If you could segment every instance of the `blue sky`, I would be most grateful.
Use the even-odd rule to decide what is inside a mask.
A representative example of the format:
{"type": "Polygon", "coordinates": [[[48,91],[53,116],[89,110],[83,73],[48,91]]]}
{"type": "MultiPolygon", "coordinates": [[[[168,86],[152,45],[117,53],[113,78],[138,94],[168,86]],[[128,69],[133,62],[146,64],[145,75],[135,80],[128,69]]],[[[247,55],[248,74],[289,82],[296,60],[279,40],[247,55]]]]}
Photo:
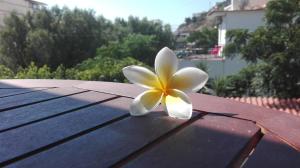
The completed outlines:
{"type": "Polygon", "coordinates": [[[183,23],[185,18],[190,16],[194,13],[206,11],[211,7],[217,2],[221,2],[223,0],[38,0],[48,4],[48,6],[52,6],[56,4],[60,6],[67,6],[71,8],[77,7],[81,8],[90,9],[94,9],[98,15],[102,15],[108,19],[113,20],[117,17],[127,18],[130,15],[141,17],[146,17],[150,19],[159,19],[166,23],[170,24],[172,27],[174,29],[182,23],[183,23]]]}

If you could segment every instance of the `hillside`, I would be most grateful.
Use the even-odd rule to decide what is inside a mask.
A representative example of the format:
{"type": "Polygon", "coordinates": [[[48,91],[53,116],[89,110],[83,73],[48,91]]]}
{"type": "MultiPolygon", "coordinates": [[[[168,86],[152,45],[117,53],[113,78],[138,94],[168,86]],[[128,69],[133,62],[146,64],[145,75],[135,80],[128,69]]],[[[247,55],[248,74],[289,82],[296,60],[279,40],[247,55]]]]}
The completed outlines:
{"type": "Polygon", "coordinates": [[[189,33],[203,29],[205,27],[212,27],[216,26],[216,21],[214,20],[210,20],[207,18],[207,14],[209,11],[216,10],[221,10],[226,6],[230,4],[230,0],[225,0],[225,1],[217,3],[216,4],[215,6],[211,8],[207,11],[202,12],[193,14],[193,16],[192,17],[188,17],[184,20],[186,21],[180,25],[174,33],[176,34],[189,33]]]}

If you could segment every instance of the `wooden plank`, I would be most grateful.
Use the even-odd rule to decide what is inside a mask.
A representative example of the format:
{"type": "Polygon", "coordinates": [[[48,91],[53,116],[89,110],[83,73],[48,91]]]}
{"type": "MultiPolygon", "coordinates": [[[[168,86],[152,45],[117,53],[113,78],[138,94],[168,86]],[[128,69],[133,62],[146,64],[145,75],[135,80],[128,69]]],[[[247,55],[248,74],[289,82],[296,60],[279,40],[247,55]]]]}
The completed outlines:
{"type": "MultiPolygon", "coordinates": [[[[96,127],[107,122],[120,117],[129,115],[127,109],[123,109],[125,103],[127,105],[133,100],[125,98],[121,98],[93,106],[78,110],[68,114],[53,118],[29,125],[6,132],[0,134],[0,144],[1,148],[0,153],[0,166],[4,162],[11,162],[8,160],[25,157],[21,155],[30,155],[30,153],[34,153],[42,148],[47,148],[47,145],[50,146],[60,141],[62,141],[76,135],[77,134],[81,135],[81,133],[91,128],[96,127]]],[[[107,98],[103,93],[102,98],[107,98]]],[[[101,97],[100,92],[98,96],[101,97]]]]}
{"type": "Polygon", "coordinates": [[[77,88],[91,90],[106,93],[117,95],[134,98],[141,93],[147,89],[140,87],[136,85],[123,83],[107,82],[102,82],[92,81],[88,81],[90,82],[85,82],[81,84],[73,86],[77,88]]]}
{"type": "Polygon", "coordinates": [[[250,140],[259,130],[253,123],[246,121],[220,116],[205,115],[203,119],[198,120],[156,146],[141,154],[133,160],[128,162],[124,167],[164,167],[170,167],[174,168],[185,167],[225,167],[232,163],[231,162],[244,148],[250,140]]]}
{"type": "Polygon", "coordinates": [[[89,105],[94,104],[101,101],[115,97],[115,96],[107,94],[100,93],[94,92],[86,92],[77,94],[65,97],[36,104],[6,111],[0,113],[0,132],[6,131],[14,128],[22,126],[51,117],[67,113],[78,108],[82,108],[89,105]]]}
{"type": "Polygon", "coordinates": [[[26,89],[22,89],[18,88],[20,89],[0,89],[0,98],[11,96],[20,94],[24,94],[32,92],[41,90],[45,90],[49,88],[36,88],[26,89]]]}
{"type": "Polygon", "coordinates": [[[31,93],[18,95],[10,97],[1,98],[0,105],[0,112],[3,111],[14,108],[19,107],[26,105],[28,105],[39,102],[53,99],[62,97],[68,95],[79,93],[85,91],[81,89],[71,88],[56,88],[52,89],[34,92],[31,93]]]}
{"type": "MultiPolygon", "coordinates": [[[[153,112],[143,117],[129,117],[87,134],[73,140],[37,154],[33,156],[17,162],[11,165],[13,167],[57,167],[107,167],[113,164],[123,158],[157,139],[157,138],[178,127],[186,121],[173,119],[169,117],[163,112],[153,112]]],[[[128,105],[127,103],[122,106],[128,109],[128,105]]],[[[114,109],[118,111],[118,108],[114,109]]]]}
{"type": "Polygon", "coordinates": [[[300,151],[300,117],[295,116],[290,114],[282,113],[281,115],[275,116],[271,118],[263,120],[259,120],[258,123],[268,131],[273,133],[274,134],[278,137],[289,143],[292,146],[299,151],[300,151]]]}
{"type": "Polygon", "coordinates": [[[223,115],[232,116],[238,118],[249,120],[256,122],[259,120],[266,119],[282,114],[282,112],[257,106],[245,103],[241,103],[234,100],[231,100],[219,97],[209,95],[194,93],[189,95],[192,100],[194,110],[204,111],[210,113],[214,113],[223,115]]]}
{"type": "MultiPolygon", "coordinates": [[[[266,119],[282,114],[280,111],[265,108],[245,103],[236,102],[236,101],[214,96],[207,95],[195,93],[189,94],[189,95],[193,103],[193,107],[195,110],[224,115],[231,116],[243,119],[254,121],[266,119]]],[[[78,88],[91,90],[118,95],[134,98],[145,90],[147,90],[136,85],[130,84],[125,84],[109,82],[102,82],[90,81],[74,86],[74,87],[78,88]]]]}
{"type": "Polygon", "coordinates": [[[251,120],[257,123],[268,131],[283,139],[295,148],[300,151],[300,118],[296,116],[275,110],[265,108],[252,105],[245,103],[240,103],[233,100],[229,100],[213,96],[200,94],[191,94],[193,105],[194,109],[195,109],[207,112],[231,116],[244,119],[251,120]]]}
{"type": "Polygon", "coordinates": [[[65,80],[47,79],[3,79],[5,80],[0,80],[0,88],[26,88],[45,87],[61,87],[59,88],[67,87],[71,87],[74,85],[79,84],[84,82],[85,81],[75,80],[65,80]]]}
{"type": "MultiPolygon", "coordinates": [[[[207,95],[195,93],[189,95],[193,104],[193,108],[196,110],[211,113],[244,119],[259,123],[263,127],[271,131],[287,141],[300,151],[300,141],[297,140],[300,139],[300,132],[299,125],[294,125],[300,123],[300,118],[275,110],[257,106],[245,103],[236,102],[236,101],[214,96],[207,95]],[[287,118],[292,122],[289,123],[289,127],[293,126],[294,133],[290,134],[289,132],[285,131],[287,129],[282,129],[283,127],[287,128],[280,118],[287,118]],[[282,122],[278,122],[277,126],[274,125],[273,118],[282,122]]],[[[134,97],[146,90],[135,85],[129,84],[107,83],[91,82],[88,82],[74,86],[83,89],[97,90],[96,91],[120,95],[130,97],[134,97]],[[110,89],[114,86],[113,88],[119,88],[117,89],[110,89]]]]}
{"type": "Polygon", "coordinates": [[[282,141],[278,139],[274,136],[269,134],[266,134],[262,139],[255,149],[255,150],[243,167],[248,168],[264,167],[277,168],[281,168],[285,167],[290,168],[299,168],[300,162],[300,152],[297,151],[282,141]]]}

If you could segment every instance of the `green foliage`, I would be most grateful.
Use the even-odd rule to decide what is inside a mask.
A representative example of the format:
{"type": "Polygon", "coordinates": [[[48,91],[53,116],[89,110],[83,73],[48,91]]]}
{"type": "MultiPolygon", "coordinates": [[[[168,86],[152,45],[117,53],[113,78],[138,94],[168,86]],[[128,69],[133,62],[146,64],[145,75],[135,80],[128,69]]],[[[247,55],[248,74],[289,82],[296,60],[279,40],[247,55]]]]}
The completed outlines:
{"type": "Polygon", "coordinates": [[[231,57],[236,55],[237,53],[241,52],[241,51],[245,45],[250,35],[247,29],[234,29],[232,30],[228,30],[226,33],[226,37],[230,43],[225,46],[223,52],[227,57],[231,57]]]}
{"type": "Polygon", "coordinates": [[[123,45],[124,51],[125,49],[127,53],[134,58],[145,63],[149,65],[153,65],[154,64],[155,56],[158,50],[160,49],[156,48],[155,47],[155,43],[157,43],[156,39],[155,41],[155,36],[144,35],[138,34],[132,34],[130,35],[124,39],[123,45]]]}
{"type": "MultiPolygon", "coordinates": [[[[44,8],[33,13],[28,13],[24,16],[20,16],[13,12],[5,21],[5,24],[0,33],[0,62],[16,72],[18,67],[25,68],[29,66],[32,61],[39,67],[47,64],[53,70],[57,69],[59,65],[63,65],[65,68],[70,69],[83,61],[96,55],[97,48],[101,48],[98,51],[104,55],[122,59],[126,57],[131,56],[136,59],[152,65],[154,60],[155,53],[165,46],[173,47],[174,41],[170,25],[165,25],[160,21],[151,21],[146,18],[140,19],[136,17],[130,16],[126,22],[124,19],[117,19],[112,23],[101,16],[96,18],[94,11],[89,10],[73,9],[53,7],[52,9],[44,8]]],[[[59,74],[56,78],[60,77],[59,74]]]]}
{"type": "Polygon", "coordinates": [[[274,1],[270,1],[267,6],[266,17],[268,24],[275,27],[282,29],[284,29],[293,25],[295,22],[299,21],[299,14],[300,10],[299,9],[300,7],[299,0],[277,0],[279,1],[272,0],[274,1]]]}
{"type": "Polygon", "coordinates": [[[252,87],[252,83],[254,76],[255,78],[257,68],[259,68],[255,65],[251,65],[245,68],[244,68],[236,75],[229,76],[228,79],[230,83],[229,88],[231,88],[230,94],[232,95],[230,96],[236,96],[240,97],[245,95],[248,96],[254,96],[255,94],[255,88],[252,87]]]}
{"type": "Polygon", "coordinates": [[[199,62],[196,66],[198,68],[202,70],[207,73],[208,73],[208,67],[207,63],[203,62],[199,62]]]}
{"type": "Polygon", "coordinates": [[[33,62],[26,68],[20,68],[15,76],[11,70],[0,64],[0,78],[3,79],[7,78],[30,79],[66,79],[89,80],[113,81],[118,82],[125,82],[125,78],[122,72],[122,68],[130,65],[134,65],[147,66],[134,58],[128,57],[118,59],[107,57],[103,57],[99,55],[94,58],[87,59],[73,68],[66,68],[62,65],[58,66],[55,71],[51,71],[49,67],[46,65],[39,67],[33,62]]]}
{"type": "Polygon", "coordinates": [[[218,37],[218,30],[215,28],[204,28],[203,30],[191,33],[187,40],[190,42],[195,42],[197,47],[202,48],[207,51],[209,48],[213,48],[217,43],[218,37]]]}
{"type": "Polygon", "coordinates": [[[77,9],[71,10],[67,8],[62,8],[54,7],[50,9],[44,8],[33,13],[28,13],[24,16],[20,16],[13,12],[5,21],[5,24],[0,33],[0,60],[2,65],[0,65],[0,78],[22,78],[40,79],[40,78],[95,80],[115,81],[124,82],[124,77],[122,73],[122,68],[129,65],[153,65],[156,52],[165,46],[171,47],[174,45],[174,41],[170,25],[163,25],[161,21],[151,21],[146,18],[141,19],[130,16],[126,22],[124,19],[116,19],[114,23],[110,22],[103,17],[96,17],[93,11],[77,9]]]}
{"type": "Polygon", "coordinates": [[[41,67],[36,66],[34,62],[31,62],[29,66],[27,68],[23,68],[19,69],[19,70],[16,75],[15,78],[24,79],[48,79],[52,78],[52,74],[50,68],[46,65],[45,65],[41,67]]]}
{"type": "Polygon", "coordinates": [[[0,79],[9,79],[14,77],[14,74],[10,69],[3,65],[0,65],[0,79]]]}
{"type": "Polygon", "coordinates": [[[102,57],[108,57],[112,58],[121,59],[127,57],[131,57],[143,62],[147,64],[153,66],[156,53],[162,48],[156,48],[155,46],[157,43],[155,36],[150,35],[132,34],[131,34],[126,37],[120,42],[111,42],[107,45],[102,47],[97,50],[97,55],[101,56],[102,57]]]}
{"type": "Polygon", "coordinates": [[[108,57],[95,56],[97,57],[90,59],[89,59],[83,62],[76,67],[78,71],[74,76],[73,78],[83,80],[96,80],[107,81],[124,82],[125,78],[122,72],[122,68],[123,68],[130,65],[138,65],[145,66],[144,64],[134,59],[135,58],[128,57],[120,59],[116,59],[108,57]]]}
{"type": "Polygon", "coordinates": [[[106,20],[100,17],[96,18],[93,11],[76,9],[72,10],[65,8],[54,7],[50,9],[44,8],[33,13],[28,13],[24,16],[20,16],[14,13],[5,20],[5,24],[0,34],[0,44],[2,58],[9,67],[15,70],[19,65],[23,68],[29,66],[30,62],[34,62],[39,66],[46,64],[55,69],[58,65],[62,64],[67,67],[71,67],[84,60],[94,55],[98,46],[108,43],[103,34],[109,25],[106,20]]]}
{"type": "Polygon", "coordinates": [[[29,63],[27,58],[26,60],[25,52],[24,52],[26,48],[26,36],[28,32],[28,27],[26,23],[24,18],[20,17],[15,13],[13,12],[9,18],[5,20],[5,25],[2,29],[0,33],[0,51],[1,61],[10,67],[12,67],[15,65],[28,65],[29,63]]]}
{"type": "Polygon", "coordinates": [[[155,20],[151,21],[146,18],[140,19],[137,17],[129,16],[127,22],[123,19],[117,18],[115,21],[112,34],[113,38],[114,37],[115,41],[123,41],[124,38],[127,38],[128,35],[137,34],[151,36],[153,36],[155,42],[152,46],[160,49],[166,46],[170,47],[171,49],[174,45],[174,38],[172,33],[171,26],[167,24],[165,25],[159,20],[155,20]]]}
{"type": "Polygon", "coordinates": [[[224,77],[219,77],[221,78],[217,78],[212,81],[211,86],[217,96],[226,97],[224,96],[229,96],[230,92],[230,89],[228,89],[229,81],[229,80],[224,77]]]}
{"type": "Polygon", "coordinates": [[[256,96],[258,96],[267,95],[268,93],[265,88],[266,88],[264,79],[266,74],[264,74],[262,70],[267,67],[263,64],[259,65],[253,64],[247,67],[243,68],[240,72],[234,75],[228,75],[230,76],[214,79],[212,82],[212,88],[216,93],[218,96],[229,97],[256,96]]]}
{"type": "Polygon", "coordinates": [[[52,74],[54,79],[65,79],[66,77],[66,69],[63,65],[59,65],[53,73],[54,74],[52,74]]]}
{"type": "Polygon", "coordinates": [[[255,63],[258,62],[260,67],[261,68],[255,72],[261,75],[255,77],[256,82],[254,82],[256,86],[261,86],[260,90],[265,93],[281,97],[300,97],[300,86],[299,88],[300,78],[299,72],[300,66],[300,48],[299,50],[300,42],[300,6],[298,0],[274,0],[267,3],[266,14],[266,18],[267,26],[259,28],[255,31],[250,33],[245,30],[237,30],[231,31],[226,35],[230,42],[225,48],[224,51],[226,55],[240,53],[245,60],[255,63]],[[266,84],[262,84],[263,81],[266,84]]]}

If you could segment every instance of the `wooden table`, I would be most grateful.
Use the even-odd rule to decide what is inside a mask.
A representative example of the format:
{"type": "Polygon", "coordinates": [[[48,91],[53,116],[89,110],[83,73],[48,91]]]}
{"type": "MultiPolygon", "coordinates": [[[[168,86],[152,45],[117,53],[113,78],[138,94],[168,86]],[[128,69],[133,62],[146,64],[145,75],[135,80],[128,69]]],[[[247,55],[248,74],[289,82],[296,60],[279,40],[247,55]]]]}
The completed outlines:
{"type": "Polygon", "coordinates": [[[94,82],[63,80],[0,80],[0,166],[17,167],[104,167],[167,167],[171,168],[180,167],[238,167],[242,166],[247,167],[300,167],[300,117],[222,98],[199,94],[191,94],[194,110],[193,117],[189,120],[179,120],[168,117],[160,108],[146,116],[140,117],[131,117],[128,112],[128,108],[133,98],[144,90],[132,84],[125,84],[105,82],[94,82]]]}

